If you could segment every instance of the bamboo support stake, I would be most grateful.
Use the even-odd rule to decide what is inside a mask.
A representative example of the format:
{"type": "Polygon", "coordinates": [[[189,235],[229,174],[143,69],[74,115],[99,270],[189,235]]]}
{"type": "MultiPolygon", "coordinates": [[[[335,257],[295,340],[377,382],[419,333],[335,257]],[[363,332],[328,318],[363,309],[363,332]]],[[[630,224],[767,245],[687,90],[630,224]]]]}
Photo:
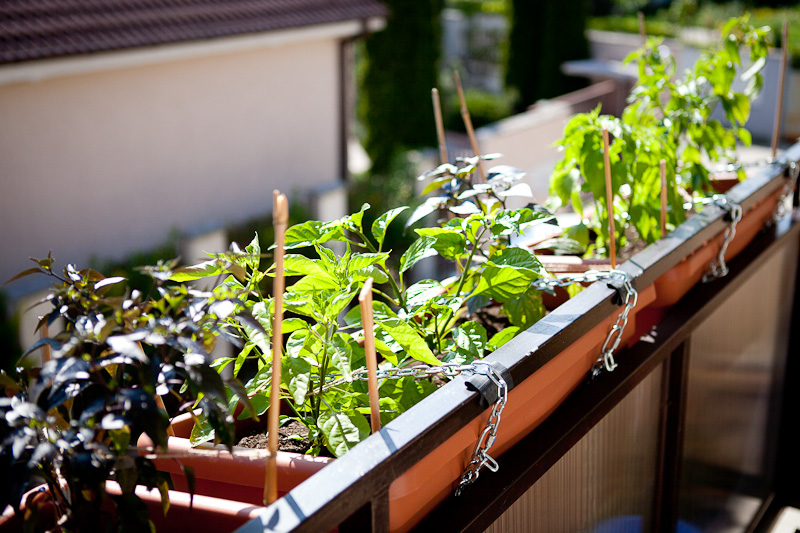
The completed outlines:
{"type": "Polygon", "coordinates": [[[609,149],[609,138],[607,129],[603,128],[602,131],[604,150],[604,157],[605,177],[608,217],[609,240],[610,252],[610,258],[612,269],[616,269],[616,240],[613,205],[613,193],[611,179],[611,173],[609,149]]]}
{"type": "Polygon", "coordinates": [[[373,328],[374,326],[372,304],[372,296],[373,278],[369,277],[365,282],[358,298],[361,310],[362,324],[364,331],[364,343],[366,363],[368,372],[368,387],[371,417],[371,424],[372,434],[377,432],[381,429],[377,371],[377,363],[373,328]]]}
{"type": "MultiPolygon", "coordinates": [[[[42,366],[46,363],[51,360],[51,352],[49,344],[43,344],[42,361],[42,366]]],[[[48,329],[47,322],[44,322],[41,327],[40,332],[41,330],[40,337],[43,339],[49,337],[49,333],[48,329]]]]}
{"type": "Polygon", "coordinates": [[[642,44],[646,46],[647,40],[645,25],[645,19],[643,11],[638,11],[638,18],[639,32],[642,40],[642,44]]]}
{"type": "Polygon", "coordinates": [[[662,159],[660,161],[661,192],[661,236],[663,237],[667,234],[666,227],[667,201],[667,192],[666,169],[666,160],[662,159]]]}
{"type": "Polygon", "coordinates": [[[438,140],[440,157],[441,164],[444,164],[448,162],[448,157],[443,122],[440,100],[439,93],[437,88],[432,88],[431,92],[434,111],[434,115],[438,140]]]}
{"type": "MultiPolygon", "coordinates": [[[[167,412],[167,410],[162,397],[158,394],[155,394],[155,401],[157,406],[164,411],[167,412]]],[[[171,425],[171,420],[170,420],[166,431],[168,436],[174,437],[175,435],[174,429],[171,425]]]]}
{"type": "Polygon", "coordinates": [[[286,197],[276,190],[272,193],[274,197],[273,210],[273,222],[275,234],[275,275],[273,283],[274,301],[275,310],[273,320],[271,393],[268,414],[268,454],[265,475],[264,504],[268,505],[277,500],[277,468],[278,434],[280,407],[281,362],[282,344],[283,294],[285,289],[284,270],[284,252],[285,234],[288,223],[288,205],[286,197]]]}
{"type": "Polygon", "coordinates": [[[784,87],[785,79],[785,73],[787,60],[788,38],[788,21],[784,21],[782,36],[782,49],[780,71],[778,89],[778,95],[772,140],[771,151],[773,160],[776,158],[781,126],[784,87]]]}
{"type": "Polygon", "coordinates": [[[461,115],[475,155],[478,159],[477,165],[480,171],[483,180],[486,181],[486,175],[480,158],[480,154],[471,119],[466,103],[460,77],[458,71],[454,71],[454,77],[461,108],[461,115]]]}

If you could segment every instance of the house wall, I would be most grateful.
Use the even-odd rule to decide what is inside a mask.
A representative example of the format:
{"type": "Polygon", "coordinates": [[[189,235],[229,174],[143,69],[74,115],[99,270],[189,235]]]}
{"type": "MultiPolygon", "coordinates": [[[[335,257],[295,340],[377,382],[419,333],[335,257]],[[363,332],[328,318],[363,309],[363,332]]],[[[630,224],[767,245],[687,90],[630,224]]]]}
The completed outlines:
{"type": "Polygon", "coordinates": [[[304,197],[304,191],[337,183],[340,178],[339,40],[321,39],[311,42],[90,73],[0,85],[0,250],[0,283],[31,264],[27,257],[44,257],[50,249],[60,266],[70,261],[84,266],[91,257],[118,258],[136,250],[147,249],[164,241],[170,231],[209,228],[240,221],[271,211],[273,188],[304,197]]]}

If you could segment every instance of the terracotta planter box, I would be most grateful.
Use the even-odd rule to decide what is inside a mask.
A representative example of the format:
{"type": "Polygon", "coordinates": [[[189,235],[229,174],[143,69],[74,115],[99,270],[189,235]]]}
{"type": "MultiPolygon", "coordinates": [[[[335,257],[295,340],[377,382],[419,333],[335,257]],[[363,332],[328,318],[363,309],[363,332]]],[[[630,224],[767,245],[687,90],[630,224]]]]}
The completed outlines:
{"type": "MultiPolygon", "coordinates": [[[[256,517],[263,508],[252,504],[199,495],[195,495],[191,502],[188,494],[184,492],[169,490],[170,507],[165,515],[163,511],[160,492],[156,489],[149,490],[144,487],[137,487],[136,494],[147,506],[149,518],[159,532],[184,531],[212,531],[221,533],[234,531],[249,520],[256,517]]],[[[0,532],[22,531],[23,517],[26,506],[22,503],[20,516],[15,516],[9,508],[0,518],[0,532]]],[[[55,529],[56,512],[52,502],[46,501],[41,508],[36,531],[55,529]]],[[[106,498],[101,507],[103,515],[107,514],[109,519],[116,521],[115,506],[106,498]]],[[[120,495],[121,491],[118,484],[112,481],[106,481],[106,493],[112,496],[120,495]]],[[[27,494],[41,492],[42,487],[38,487],[27,494]]]]}
{"type": "MultiPolygon", "coordinates": [[[[618,312],[609,316],[523,382],[516,385],[510,392],[496,439],[490,453],[495,458],[515,444],[547,418],[586,377],[598,357],[609,330],[618,316],[618,312]]],[[[458,486],[459,479],[471,457],[478,438],[486,425],[489,414],[488,410],[443,443],[390,485],[390,531],[408,531],[458,486]]],[[[629,322],[623,335],[622,346],[636,339],[636,314],[648,306],[655,297],[655,289],[651,286],[640,291],[637,307],[629,314],[629,322]]]]}
{"type": "MultiPolygon", "coordinates": [[[[192,448],[189,438],[194,422],[189,413],[174,418],[171,425],[177,436],[168,438],[169,451],[184,455],[179,459],[160,458],[153,461],[158,469],[170,474],[174,487],[180,491],[188,492],[188,486],[180,464],[193,467],[195,476],[195,493],[202,495],[262,506],[266,459],[266,451],[239,447],[233,447],[234,453],[229,453],[225,447],[205,444],[192,448]]],[[[334,460],[328,457],[319,457],[288,452],[279,452],[277,460],[278,466],[278,495],[282,496],[334,460]]],[[[237,421],[237,427],[247,430],[253,425],[251,419],[237,421]]]]}
{"type": "MultiPolygon", "coordinates": [[[[672,306],[700,281],[709,268],[710,263],[716,258],[723,243],[723,234],[720,234],[680,262],[660,277],[654,283],[657,295],[652,307],[659,308],[672,306]]],[[[726,250],[725,258],[727,263],[735,257],[752,241],[772,215],[782,193],[782,188],[763,199],[745,213],[736,228],[736,234],[726,250]]]]}
{"type": "MultiPolygon", "coordinates": [[[[529,378],[511,390],[492,452],[495,457],[517,442],[542,422],[586,378],[597,358],[610,328],[616,319],[618,312],[608,317],[529,378]]],[[[455,489],[489,416],[487,410],[393,482],[389,490],[390,525],[391,531],[408,531],[449,494],[455,489]]],[[[181,463],[192,466],[195,470],[197,494],[219,496],[255,505],[261,505],[263,492],[264,458],[253,458],[253,450],[236,448],[241,454],[232,456],[218,447],[206,445],[196,457],[180,458],[181,463]],[[218,455],[207,455],[207,450],[219,450],[218,455]]],[[[279,452],[279,493],[283,495],[334,459],[279,452]]],[[[188,439],[193,423],[190,415],[182,415],[172,421],[177,436],[169,439],[170,451],[191,451],[188,439]]],[[[648,306],[655,296],[655,289],[649,287],[640,292],[638,305],[631,313],[623,338],[623,345],[636,338],[636,313],[648,306]]],[[[159,470],[170,472],[175,488],[187,490],[186,481],[176,459],[156,459],[159,470]]]]}

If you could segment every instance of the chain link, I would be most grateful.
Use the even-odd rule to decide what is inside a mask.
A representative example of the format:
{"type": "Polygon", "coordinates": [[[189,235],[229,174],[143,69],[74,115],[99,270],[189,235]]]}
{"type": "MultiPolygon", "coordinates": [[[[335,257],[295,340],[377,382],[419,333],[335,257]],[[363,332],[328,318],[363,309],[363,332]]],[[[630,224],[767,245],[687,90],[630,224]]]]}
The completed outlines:
{"type": "Polygon", "coordinates": [[[707,283],[716,279],[726,276],[729,270],[725,260],[725,256],[728,246],[735,236],[736,232],[736,227],[742,216],[742,209],[740,205],[731,201],[725,195],[714,195],[711,197],[694,199],[694,204],[707,205],[715,205],[730,214],[731,221],[724,233],[723,241],[720,250],[716,259],[712,260],[709,271],[705,273],[702,279],[703,283],[707,283]]]}
{"type": "Polygon", "coordinates": [[[601,350],[601,353],[594,365],[592,372],[592,378],[598,377],[604,367],[608,372],[612,372],[617,366],[613,355],[621,342],[623,333],[629,319],[629,314],[638,302],[638,293],[632,284],[630,279],[627,274],[621,271],[611,271],[614,272],[621,272],[625,277],[621,280],[625,293],[624,306],[622,312],[619,314],[606,339],[601,350]]]}
{"type": "Polygon", "coordinates": [[[611,373],[617,366],[614,357],[614,353],[621,342],[623,333],[629,319],[629,313],[638,303],[638,293],[632,284],[630,278],[626,272],[619,270],[613,270],[605,272],[591,270],[581,274],[561,277],[553,279],[539,279],[534,282],[534,287],[541,291],[550,291],[557,287],[565,287],[574,283],[589,283],[602,280],[620,282],[625,290],[623,309],[605,340],[599,356],[592,369],[592,378],[597,378],[604,368],[611,373]]]}
{"type": "Polygon", "coordinates": [[[793,195],[798,179],[798,174],[800,174],[800,166],[796,161],[791,161],[788,163],[789,169],[789,179],[785,184],[779,200],[775,207],[770,221],[770,225],[774,225],[785,216],[787,211],[786,206],[788,198],[793,195]]]}
{"type": "Polygon", "coordinates": [[[737,162],[724,164],[709,171],[714,174],[725,172],[735,172],[742,169],[754,168],[781,163],[776,159],[760,159],[750,162],[737,162]]]}
{"type": "MultiPolygon", "coordinates": [[[[495,442],[502,414],[508,399],[508,385],[501,375],[486,361],[474,361],[469,364],[446,363],[436,366],[423,364],[410,367],[379,369],[377,373],[378,379],[401,379],[407,377],[418,379],[424,378],[437,374],[453,377],[463,373],[487,376],[498,389],[497,399],[493,404],[487,423],[478,440],[471,459],[467,465],[454,495],[459,496],[466,487],[477,480],[483,466],[495,473],[499,468],[498,462],[487,453],[495,442]]],[[[600,355],[592,370],[592,377],[599,375],[604,367],[610,372],[617,367],[612,354],[619,346],[630,312],[637,304],[638,294],[626,272],[619,270],[603,272],[591,270],[582,274],[547,280],[539,279],[532,284],[536,290],[551,290],[557,287],[563,287],[576,283],[588,283],[603,280],[620,282],[625,290],[624,307],[605,341],[600,355]]],[[[331,374],[332,379],[321,387],[322,391],[357,380],[368,381],[368,372],[366,368],[360,368],[345,376],[338,374],[331,374]]],[[[319,379],[313,381],[313,388],[318,388],[319,379]]]]}
{"type": "Polygon", "coordinates": [[[476,445],[471,461],[466,467],[454,495],[459,496],[465,487],[471,484],[478,479],[480,471],[484,466],[493,472],[497,472],[499,468],[498,464],[488,453],[496,438],[502,412],[507,402],[508,390],[507,383],[497,371],[488,363],[480,361],[471,363],[474,367],[473,373],[487,376],[498,388],[497,399],[493,405],[487,424],[480,436],[476,445]],[[483,367],[482,371],[479,366],[483,367]]]}

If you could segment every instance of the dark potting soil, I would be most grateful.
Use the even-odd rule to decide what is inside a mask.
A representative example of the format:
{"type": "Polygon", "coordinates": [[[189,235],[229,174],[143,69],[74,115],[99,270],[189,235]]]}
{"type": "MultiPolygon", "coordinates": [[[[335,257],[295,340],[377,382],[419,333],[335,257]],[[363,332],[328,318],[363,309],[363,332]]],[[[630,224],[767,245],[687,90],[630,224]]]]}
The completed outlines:
{"type": "MultiPolygon", "coordinates": [[[[279,428],[278,446],[279,450],[304,454],[311,446],[311,442],[305,438],[290,438],[296,435],[304,437],[308,434],[308,429],[301,423],[295,420],[293,420],[279,428]]],[[[267,449],[268,446],[267,433],[262,430],[257,428],[241,438],[236,444],[238,446],[256,449],[267,449]]]]}
{"type": "Polygon", "coordinates": [[[498,305],[491,305],[478,310],[474,313],[465,317],[464,321],[475,321],[482,325],[486,330],[487,334],[487,338],[493,338],[491,337],[511,325],[507,318],[501,314],[501,307],[498,305]]]}

